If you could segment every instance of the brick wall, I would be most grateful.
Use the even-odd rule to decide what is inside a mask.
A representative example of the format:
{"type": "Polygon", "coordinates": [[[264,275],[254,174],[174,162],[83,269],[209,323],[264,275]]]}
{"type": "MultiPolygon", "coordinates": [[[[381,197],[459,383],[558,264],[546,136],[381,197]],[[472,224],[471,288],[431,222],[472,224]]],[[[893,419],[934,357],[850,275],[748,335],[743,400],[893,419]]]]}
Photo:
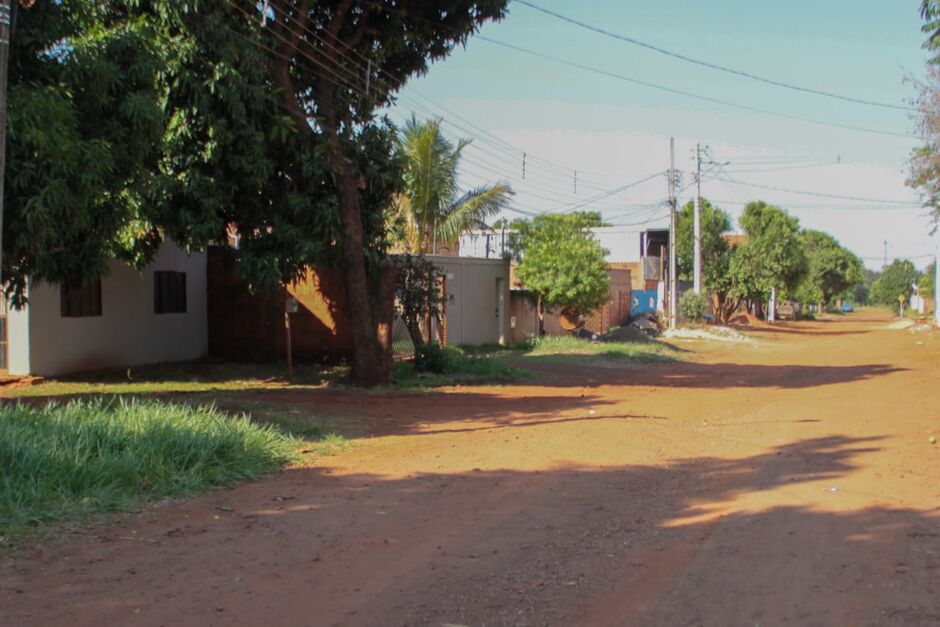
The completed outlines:
{"type": "Polygon", "coordinates": [[[340,271],[331,269],[310,269],[304,279],[273,293],[251,293],[235,267],[234,250],[213,246],[208,252],[207,274],[209,355],[216,358],[243,361],[267,361],[285,358],[286,348],[284,321],[285,300],[289,294],[298,300],[298,312],[290,314],[293,357],[299,361],[333,361],[350,358],[352,351],[352,340],[349,328],[344,282],[340,271]]]}

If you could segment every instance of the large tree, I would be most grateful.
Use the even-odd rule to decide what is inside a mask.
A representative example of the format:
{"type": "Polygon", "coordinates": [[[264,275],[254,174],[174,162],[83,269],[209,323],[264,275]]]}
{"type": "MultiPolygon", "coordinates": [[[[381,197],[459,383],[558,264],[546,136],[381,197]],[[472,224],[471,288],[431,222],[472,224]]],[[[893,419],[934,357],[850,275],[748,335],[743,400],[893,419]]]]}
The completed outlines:
{"type": "Polygon", "coordinates": [[[501,181],[491,185],[482,185],[460,194],[458,182],[458,168],[462,152],[471,141],[461,139],[455,147],[442,133],[440,119],[419,122],[413,117],[400,132],[399,149],[404,165],[404,189],[395,197],[390,217],[397,244],[409,252],[435,254],[439,246],[453,247],[462,232],[476,228],[487,228],[486,220],[496,215],[509,204],[512,194],[509,184],[501,181]]]}
{"type": "Polygon", "coordinates": [[[730,291],[734,297],[751,303],[760,308],[766,303],[774,289],[790,291],[794,290],[806,271],[806,260],[804,244],[800,237],[799,221],[780,208],[761,201],[755,201],[747,204],[738,222],[747,238],[746,242],[737,248],[729,263],[729,273],[732,286],[730,291]]]}
{"type": "MultiPolygon", "coordinates": [[[[738,302],[729,295],[732,284],[729,280],[729,263],[735,249],[728,242],[726,235],[731,231],[732,223],[730,215],[704,198],[701,205],[701,216],[702,285],[704,292],[713,295],[715,313],[720,321],[724,321],[738,308],[738,302]]],[[[694,202],[690,200],[677,214],[677,262],[680,275],[691,279],[694,269],[694,202]]]]}
{"type": "Polygon", "coordinates": [[[545,214],[518,224],[519,231],[512,239],[519,262],[517,273],[526,288],[537,294],[540,328],[545,310],[571,308],[586,313],[596,310],[607,301],[610,281],[605,259],[607,252],[589,230],[596,216],[589,214],[545,214]]]}
{"type": "Polygon", "coordinates": [[[102,274],[110,257],[123,255],[141,265],[151,257],[160,239],[167,236],[192,249],[223,239],[230,224],[243,235],[238,261],[251,284],[259,288],[290,281],[309,263],[334,263],[344,267],[354,343],[353,378],[362,385],[387,382],[390,368],[388,304],[394,284],[391,272],[382,272],[387,247],[384,212],[401,182],[401,169],[394,148],[394,128],[374,116],[406,81],[467,40],[483,22],[503,16],[506,0],[393,1],[233,0],[71,0],[39,3],[19,14],[11,52],[10,159],[7,182],[9,253],[5,253],[15,291],[27,280],[78,281],[102,274]]]}
{"type": "Polygon", "coordinates": [[[806,230],[800,234],[807,259],[807,272],[797,287],[794,294],[799,301],[809,304],[829,305],[835,297],[847,291],[863,279],[861,260],[853,253],[841,246],[837,240],[827,233],[814,230],[806,230]]]}
{"type": "Polygon", "coordinates": [[[896,259],[872,282],[870,297],[873,303],[890,307],[898,307],[899,297],[903,296],[905,302],[909,302],[913,291],[913,286],[917,283],[919,275],[913,263],[908,260],[896,259]]]}

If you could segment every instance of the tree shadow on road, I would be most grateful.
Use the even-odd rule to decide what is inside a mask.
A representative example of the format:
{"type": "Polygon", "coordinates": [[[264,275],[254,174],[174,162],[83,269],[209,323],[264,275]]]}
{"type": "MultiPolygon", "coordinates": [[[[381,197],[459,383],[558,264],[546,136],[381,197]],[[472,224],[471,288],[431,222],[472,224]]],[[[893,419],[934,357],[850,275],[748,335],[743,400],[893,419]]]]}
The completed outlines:
{"type": "MultiPolygon", "coordinates": [[[[404,478],[370,474],[330,475],[325,468],[297,468],[268,479],[159,509],[133,523],[134,536],[125,528],[95,531],[85,541],[39,550],[0,572],[0,590],[20,591],[0,605],[0,623],[19,624],[27,613],[34,624],[81,616],[109,622],[211,622],[222,612],[244,623],[292,623],[313,615],[320,624],[713,624],[935,624],[940,618],[936,573],[940,572],[940,527],[936,516],[907,504],[850,507],[856,494],[840,482],[878,447],[880,439],[832,436],[799,441],[748,457],[669,460],[660,465],[621,464],[598,467],[569,462],[538,470],[480,469],[470,457],[463,469],[431,471],[418,462],[404,478]]],[[[889,495],[866,502],[891,502],[889,495]]]]}

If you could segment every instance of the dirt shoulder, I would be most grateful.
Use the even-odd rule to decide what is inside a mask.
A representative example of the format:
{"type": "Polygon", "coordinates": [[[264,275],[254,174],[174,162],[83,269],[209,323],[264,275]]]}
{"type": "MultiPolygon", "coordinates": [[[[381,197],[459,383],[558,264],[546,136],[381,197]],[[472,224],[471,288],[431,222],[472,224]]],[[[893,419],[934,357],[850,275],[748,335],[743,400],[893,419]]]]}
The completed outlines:
{"type": "Polygon", "coordinates": [[[571,625],[730,625],[823,624],[934,625],[940,623],[940,447],[928,439],[940,435],[936,391],[940,375],[940,333],[887,329],[887,314],[863,313],[820,322],[785,324],[752,332],[757,342],[688,344],[696,354],[686,362],[623,368],[536,364],[546,375],[523,385],[451,388],[444,393],[369,395],[322,391],[281,399],[321,415],[354,417],[364,436],[347,452],[252,483],[133,516],[122,526],[95,529],[19,556],[0,566],[0,624],[245,625],[571,625]]]}

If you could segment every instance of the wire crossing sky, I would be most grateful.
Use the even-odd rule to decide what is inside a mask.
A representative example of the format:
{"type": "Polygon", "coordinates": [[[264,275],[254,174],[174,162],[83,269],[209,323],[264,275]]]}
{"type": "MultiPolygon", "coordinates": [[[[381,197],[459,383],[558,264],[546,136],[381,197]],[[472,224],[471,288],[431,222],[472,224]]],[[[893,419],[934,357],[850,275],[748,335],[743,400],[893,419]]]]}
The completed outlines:
{"type": "MultiPolygon", "coordinates": [[[[581,209],[599,210],[613,224],[665,225],[669,136],[677,139],[676,165],[684,173],[680,187],[690,184],[694,144],[709,145],[715,161],[729,164],[709,171],[702,192],[736,217],[746,202],[759,199],[785,207],[806,227],[827,230],[877,268],[887,238],[890,256],[922,256],[935,248],[928,219],[915,192],[904,185],[907,158],[917,143],[909,106],[925,64],[917,0],[887,3],[875,0],[821,3],[804,0],[770,4],[731,0],[678,0],[667,5],[600,0],[572,3],[561,0],[515,0],[505,21],[484,26],[479,36],[432,67],[427,76],[411,80],[390,112],[392,119],[443,117],[448,136],[473,139],[461,167],[463,187],[505,179],[517,192],[511,217],[581,209]]],[[[691,189],[684,189],[679,202],[688,201],[691,189]]]]}

